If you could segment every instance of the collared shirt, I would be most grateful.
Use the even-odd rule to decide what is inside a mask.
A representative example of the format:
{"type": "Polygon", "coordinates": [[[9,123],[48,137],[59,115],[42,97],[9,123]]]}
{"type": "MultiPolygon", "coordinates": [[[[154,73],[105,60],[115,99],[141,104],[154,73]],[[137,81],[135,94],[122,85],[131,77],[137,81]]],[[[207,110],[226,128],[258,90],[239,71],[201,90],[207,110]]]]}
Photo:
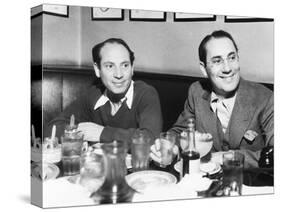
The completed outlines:
{"type": "Polygon", "coordinates": [[[94,107],[94,111],[95,110],[107,103],[109,100],[111,107],[111,114],[113,115],[117,114],[116,113],[120,108],[123,102],[126,100],[126,103],[129,109],[131,109],[133,100],[134,90],[134,81],[132,80],[129,88],[127,92],[123,98],[121,99],[119,103],[112,103],[108,97],[107,96],[106,91],[103,93],[96,103],[94,107]]]}
{"type": "Polygon", "coordinates": [[[213,91],[211,94],[211,100],[210,105],[213,111],[214,112],[216,113],[221,123],[223,132],[225,133],[228,126],[229,121],[232,113],[236,97],[236,93],[233,97],[223,99],[218,97],[213,91]]]}

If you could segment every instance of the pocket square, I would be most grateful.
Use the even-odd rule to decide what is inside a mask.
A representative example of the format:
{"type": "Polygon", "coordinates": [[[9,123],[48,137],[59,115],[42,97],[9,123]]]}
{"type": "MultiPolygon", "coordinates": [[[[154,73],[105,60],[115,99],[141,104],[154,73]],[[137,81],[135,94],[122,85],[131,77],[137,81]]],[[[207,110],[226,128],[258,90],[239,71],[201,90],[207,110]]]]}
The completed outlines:
{"type": "Polygon", "coordinates": [[[258,133],[252,130],[247,130],[243,137],[248,141],[251,143],[253,143],[253,142],[256,137],[257,135],[258,137],[258,133]]]}

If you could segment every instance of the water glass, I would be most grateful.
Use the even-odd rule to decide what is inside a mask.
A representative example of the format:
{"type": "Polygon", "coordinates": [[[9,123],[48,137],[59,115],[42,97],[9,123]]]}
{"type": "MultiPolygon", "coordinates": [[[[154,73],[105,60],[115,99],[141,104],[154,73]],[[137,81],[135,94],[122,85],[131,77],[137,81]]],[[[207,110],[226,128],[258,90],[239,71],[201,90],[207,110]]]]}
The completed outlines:
{"type": "Polygon", "coordinates": [[[62,144],[62,156],[63,172],[65,176],[70,176],[75,175],[80,173],[80,165],[81,153],[83,141],[83,134],[79,133],[71,134],[66,134],[61,138],[62,144]]]}
{"type": "Polygon", "coordinates": [[[132,138],[131,148],[132,160],[132,168],[133,172],[138,171],[144,170],[148,169],[149,159],[150,148],[151,140],[152,140],[150,135],[145,131],[139,130],[137,130],[134,134],[132,138]]]}
{"type": "Polygon", "coordinates": [[[160,148],[161,158],[160,167],[166,167],[166,166],[171,164],[173,159],[173,149],[176,142],[176,134],[172,132],[163,132],[161,133],[160,134],[160,148]]]}
{"type": "Polygon", "coordinates": [[[82,153],[81,157],[80,170],[80,184],[85,187],[91,192],[93,192],[97,190],[102,184],[104,179],[105,174],[105,170],[104,159],[102,153],[99,152],[101,151],[95,151],[97,150],[90,147],[86,151],[82,153]]]}
{"type": "Polygon", "coordinates": [[[232,151],[230,151],[223,154],[223,179],[224,195],[226,196],[241,195],[242,193],[243,175],[244,159],[244,155],[238,152],[232,151]]]}

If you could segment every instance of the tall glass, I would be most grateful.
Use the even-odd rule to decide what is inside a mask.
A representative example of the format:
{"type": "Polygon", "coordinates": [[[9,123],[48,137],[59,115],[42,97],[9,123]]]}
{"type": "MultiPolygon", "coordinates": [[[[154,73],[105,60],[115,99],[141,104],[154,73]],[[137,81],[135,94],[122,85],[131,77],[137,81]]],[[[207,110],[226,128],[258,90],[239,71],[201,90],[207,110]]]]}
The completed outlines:
{"type": "Polygon", "coordinates": [[[160,146],[161,158],[160,167],[166,167],[166,166],[171,164],[173,159],[173,149],[176,142],[176,134],[172,132],[163,132],[161,133],[160,134],[160,146]]]}
{"type": "Polygon", "coordinates": [[[137,171],[146,170],[148,167],[149,162],[149,158],[151,139],[152,141],[151,137],[146,131],[142,130],[137,130],[134,134],[132,138],[131,148],[132,160],[132,168],[134,172],[137,171]]]}
{"type": "Polygon", "coordinates": [[[232,151],[230,151],[223,154],[223,179],[224,195],[226,196],[241,195],[242,193],[243,175],[244,159],[244,155],[238,152],[232,151]]]}
{"type": "Polygon", "coordinates": [[[62,138],[61,137],[62,145],[62,156],[63,172],[65,176],[69,176],[79,174],[80,172],[80,165],[81,153],[83,141],[83,134],[80,133],[76,131],[72,132],[66,132],[62,138]]]}
{"type": "Polygon", "coordinates": [[[102,204],[105,203],[114,203],[127,202],[131,202],[134,194],[135,190],[130,187],[125,180],[125,176],[127,172],[126,169],[125,158],[127,153],[127,149],[125,144],[121,141],[114,141],[111,143],[107,143],[103,144],[101,148],[102,148],[104,157],[105,167],[105,179],[101,187],[95,192],[93,192],[91,196],[95,202],[102,204]]]}
{"type": "Polygon", "coordinates": [[[80,184],[85,187],[91,192],[93,192],[97,190],[102,184],[104,179],[104,160],[102,154],[101,154],[97,151],[91,147],[90,146],[87,150],[82,153],[80,167],[81,165],[80,174],[80,184]]]}

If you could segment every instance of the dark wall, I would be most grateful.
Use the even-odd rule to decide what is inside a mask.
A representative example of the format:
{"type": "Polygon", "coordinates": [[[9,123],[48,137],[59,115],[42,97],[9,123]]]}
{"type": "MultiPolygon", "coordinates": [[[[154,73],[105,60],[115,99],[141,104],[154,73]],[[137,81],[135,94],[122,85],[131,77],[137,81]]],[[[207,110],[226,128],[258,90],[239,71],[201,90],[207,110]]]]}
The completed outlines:
{"type": "Polygon", "coordinates": [[[31,76],[30,74],[31,80],[31,109],[30,107],[31,113],[31,124],[34,125],[36,137],[41,137],[42,135],[42,88],[42,66],[33,66],[31,69],[31,76]]]}

